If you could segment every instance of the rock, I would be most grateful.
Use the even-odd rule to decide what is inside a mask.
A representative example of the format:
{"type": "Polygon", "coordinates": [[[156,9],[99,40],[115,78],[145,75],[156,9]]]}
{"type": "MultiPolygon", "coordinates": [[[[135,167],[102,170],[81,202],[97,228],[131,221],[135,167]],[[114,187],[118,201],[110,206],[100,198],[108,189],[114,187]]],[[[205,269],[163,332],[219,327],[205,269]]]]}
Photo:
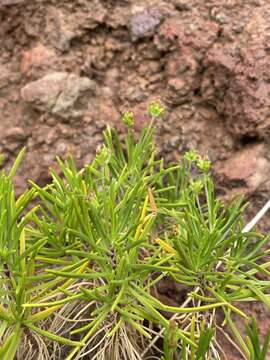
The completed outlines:
{"type": "Polygon", "coordinates": [[[94,104],[89,101],[88,108],[84,113],[83,123],[87,125],[87,129],[84,129],[84,135],[89,139],[86,141],[89,141],[93,135],[89,136],[90,129],[94,129],[99,133],[105,129],[108,123],[113,127],[118,127],[118,125],[121,125],[121,116],[113,102],[108,95],[108,97],[103,96],[105,97],[95,100],[94,104]]]}
{"type": "Polygon", "coordinates": [[[192,84],[190,84],[183,78],[177,78],[173,79],[170,79],[168,82],[166,98],[166,102],[172,105],[178,105],[186,102],[191,98],[193,87],[192,89],[192,84]]]}
{"type": "Polygon", "coordinates": [[[143,78],[138,76],[139,75],[135,76],[131,72],[131,76],[130,74],[125,74],[127,75],[121,79],[123,80],[119,82],[119,91],[118,95],[122,102],[128,101],[129,105],[131,103],[141,102],[144,101],[147,97],[147,89],[146,91],[147,80],[143,78]]]}
{"type": "Polygon", "coordinates": [[[191,17],[183,16],[176,16],[167,18],[161,26],[160,30],[155,37],[155,43],[161,51],[168,51],[165,71],[167,78],[167,87],[165,97],[167,103],[171,105],[177,105],[186,103],[194,97],[194,91],[200,87],[201,77],[201,62],[207,52],[211,47],[217,38],[219,30],[219,25],[212,21],[207,21],[196,13],[191,12],[191,17]]]}
{"type": "Polygon", "coordinates": [[[95,29],[99,24],[103,24],[107,16],[107,9],[103,6],[99,0],[92,0],[90,1],[82,1],[79,7],[74,6],[71,13],[64,11],[61,7],[57,8],[51,7],[47,16],[47,33],[52,45],[58,50],[62,52],[69,52],[72,39],[81,37],[86,31],[95,29]]]}
{"type": "Polygon", "coordinates": [[[64,118],[71,116],[75,116],[76,114],[74,107],[77,101],[81,97],[83,93],[89,90],[94,90],[95,84],[93,81],[85,77],[78,77],[77,75],[64,72],[53,72],[36,81],[27,84],[21,91],[21,95],[24,101],[31,104],[36,108],[40,110],[49,112],[53,114],[56,114],[64,118]]]}
{"type": "Polygon", "coordinates": [[[0,7],[3,6],[13,5],[18,4],[25,2],[25,0],[0,0],[0,7]]]}
{"type": "Polygon", "coordinates": [[[52,127],[56,126],[57,122],[57,120],[53,117],[49,117],[46,121],[46,123],[47,125],[52,127]]]}
{"type": "Polygon", "coordinates": [[[7,65],[1,65],[0,63],[0,89],[4,88],[5,87],[9,84],[11,73],[7,65]]]}
{"type": "MultiPolygon", "coordinates": [[[[105,125],[108,117],[110,118],[110,122],[112,125],[113,126],[117,126],[121,118],[121,116],[120,114],[113,103],[113,102],[107,99],[104,99],[99,102],[99,109],[100,119],[105,125]]],[[[98,121],[100,120],[96,119],[94,120],[98,121]]]]}
{"type": "Polygon", "coordinates": [[[144,10],[134,14],[131,18],[130,23],[130,25],[131,37],[133,41],[149,36],[153,35],[153,34],[155,30],[160,24],[163,18],[163,16],[159,10],[158,9],[150,8],[151,9],[144,10]]]}
{"type": "Polygon", "coordinates": [[[42,135],[40,141],[41,142],[45,140],[45,142],[47,145],[51,145],[56,141],[58,136],[56,128],[51,128],[50,130],[46,129],[45,130],[42,135]],[[43,135],[46,134],[46,136],[43,135]]]}
{"type": "Polygon", "coordinates": [[[220,28],[216,22],[212,21],[207,21],[202,17],[195,13],[194,15],[192,12],[190,17],[185,16],[179,17],[179,16],[167,18],[162,25],[160,30],[156,37],[156,44],[161,43],[160,47],[163,47],[165,41],[167,45],[175,43],[179,49],[179,46],[182,51],[184,50],[186,53],[188,48],[190,52],[196,50],[197,53],[193,53],[195,54],[198,61],[206,51],[210,48],[217,38],[220,28]]]}
{"type": "Polygon", "coordinates": [[[53,109],[53,113],[60,113],[72,107],[75,103],[82,93],[88,90],[94,90],[95,86],[95,83],[86,77],[81,77],[71,74],[67,76],[67,77],[63,88],[56,101],[53,109]]]}
{"type": "Polygon", "coordinates": [[[238,37],[232,41],[225,44],[219,43],[215,44],[204,59],[204,66],[206,70],[203,77],[201,91],[204,100],[216,108],[220,115],[224,117],[228,128],[236,137],[241,138],[248,136],[252,137],[256,136],[265,137],[265,130],[270,131],[270,82],[269,63],[270,57],[269,48],[270,30],[269,25],[270,5],[266,6],[262,8],[256,9],[238,37]]]}
{"type": "Polygon", "coordinates": [[[78,27],[82,27],[84,29],[93,29],[99,25],[97,24],[103,24],[108,14],[108,11],[102,4],[99,0],[91,0],[90,2],[88,1],[85,2],[85,7],[82,11],[77,13],[75,22],[77,22],[78,26],[78,27]]]}
{"type": "Polygon", "coordinates": [[[52,9],[48,14],[47,21],[47,32],[48,36],[51,41],[52,45],[58,50],[63,52],[67,52],[70,48],[70,43],[72,39],[77,35],[74,30],[73,23],[68,20],[70,19],[66,17],[65,14],[56,9],[52,9]]]}
{"type": "Polygon", "coordinates": [[[49,74],[42,78],[36,81],[30,83],[25,86],[21,91],[21,95],[24,101],[29,103],[33,103],[34,107],[44,110],[52,111],[57,101],[58,96],[63,90],[65,86],[68,74],[64,72],[56,72],[49,74]]]}
{"type": "Polygon", "coordinates": [[[29,136],[29,131],[26,130],[21,127],[9,127],[11,128],[6,128],[1,134],[1,138],[2,138],[1,142],[5,149],[12,153],[17,150],[21,148],[24,142],[29,136]]]}
{"type": "Polygon", "coordinates": [[[176,9],[180,11],[187,11],[191,9],[192,5],[190,0],[172,0],[172,2],[176,9]]]}
{"type": "Polygon", "coordinates": [[[65,155],[66,151],[67,152],[68,145],[66,144],[62,141],[61,141],[57,143],[55,147],[55,151],[58,156],[62,156],[65,155]]]}
{"type": "Polygon", "coordinates": [[[108,15],[106,21],[107,26],[112,28],[115,29],[122,27],[126,27],[130,17],[130,6],[119,6],[115,5],[108,13],[108,15]]]}
{"type": "Polygon", "coordinates": [[[27,134],[27,130],[26,132],[22,127],[12,127],[4,130],[3,134],[2,134],[5,139],[12,140],[25,140],[29,134],[27,134]]]}
{"type": "Polygon", "coordinates": [[[252,193],[260,186],[269,179],[270,163],[265,157],[267,150],[263,144],[256,144],[247,147],[241,150],[222,163],[218,163],[215,167],[218,177],[219,183],[222,185],[235,190],[240,193],[252,193]]]}
{"type": "Polygon", "coordinates": [[[57,58],[55,53],[51,50],[47,49],[44,45],[40,44],[38,44],[32,49],[28,51],[24,51],[22,55],[21,65],[20,67],[22,75],[27,73],[33,68],[41,69],[45,69],[52,68],[53,65],[57,62],[57,58]]]}
{"type": "Polygon", "coordinates": [[[153,75],[161,72],[162,67],[159,61],[148,60],[140,63],[138,71],[140,75],[145,76],[151,78],[153,75]]]}
{"type": "Polygon", "coordinates": [[[199,81],[199,65],[194,56],[194,55],[184,48],[182,52],[178,52],[169,57],[169,61],[166,67],[166,75],[168,79],[166,93],[165,97],[167,103],[175,105],[179,104],[184,103],[190,100],[194,94],[194,90],[198,87],[199,81]]]}

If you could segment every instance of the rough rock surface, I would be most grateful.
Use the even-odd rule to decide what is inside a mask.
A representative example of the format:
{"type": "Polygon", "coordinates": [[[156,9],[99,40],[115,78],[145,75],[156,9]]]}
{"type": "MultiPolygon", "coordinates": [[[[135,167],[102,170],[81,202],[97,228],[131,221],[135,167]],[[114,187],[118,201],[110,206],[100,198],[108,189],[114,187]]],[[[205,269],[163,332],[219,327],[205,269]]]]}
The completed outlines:
{"type": "Polygon", "coordinates": [[[49,68],[53,69],[54,63],[57,63],[58,59],[55,51],[47,49],[43,44],[39,43],[34,47],[32,49],[28,50],[22,52],[21,59],[20,70],[23,75],[28,77],[33,74],[36,69],[38,76],[42,73],[47,74],[49,68]]]}
{"type": "Polygon", "coordinates": [[[139,38],[143,38],[147,36],[153,35],[157,26],[161,23],[162,15],[158,10],[159,9],[149,8],[151,9],[146,9],[140,12],[136,12],[131,18],[130,23],[131,36],[133,40],[138,40],[139,38]]]}
{"type": "Polygon", "coordinates": [[[55,153],[64,155],[66,151],[73,151],[80,165],[89,160],[102,138],[101,134],[106,123],[110,122],[124,131],[119,122],[120,113],[131,107],[137,115],[136,129],[141,128],[147,119],[145,108],[150,101],[160,99],[167,108],[167,115],[157,123],[159,134],[157,142],[162,153],[168,159],[180,157],[182,152],[194,147],[203,153],[207,153],[212,160],[223,192],[242,191],[252,196],[262,187],[267,190],[268,159],[267,154],[268,135],[270,127],[269,66],[270,57],[269,44],[270,35],[268,22],[270,11],[269,1],[263,0],[210,0],[172,0],[122,1],[84,0],[66,1],[47,0],[35,2],[18,0],[0,0],[0,37],[2,50],[0,56],[0,150],[7,155],[7,165],[13,159],[17,150],[25,144],[29,150],[26,161],[21,171],[20,186],[24,186],[24,177],[31,175],[40,182],[47,181],[46,168],[53,161],[55,153]],[[258,153],[258,163],[263,165],[255,167],[260,174],[260,185],[245,171],[241,171],[241,179],[235,179],[230,172],[230,161],[250,164],[250,152],[262,145],[265,153],[258,153]],[[25,135],[21,137],[19,129],[23,129],[25,135]],[[7,131],[10,127],[12,140],[7,131]]]}
{"type": "Polygon", "coordinates": [[[267,158],[267,147],[262,144],[254,144],[256,145],[251,145],[244,148],[226,160],[217,164],[216,169],[220,177],[219,182],[222,185],[232,189],[238,193],[244,193],[244,194],[256,191],[259,187],[264,185],[268,181],[270,170],[270,164],[267,158]]]}
{"type": "Polygon", "coordinates": [[[82,94],[88,90],[95,90],[95,83],[86,77],[79,77],[75,75],[64,72],[53,72],[36,81],[30,83],[23,87],[21,91],[21,96],[24,101],[32,104],[36,108],[42,111],[61,116],[66,118],[74,116],[79,116],[83,114],[83,112],[76,113],[75,108],[75,104],[78,99],[82,97],[82,94]]]}
{"type": "Polygon", "coordinates": [[[270,8],[270,4],[262,7],[254,8],[250,21],[242,25],[243,29],[234,29],[240,32],[239,36],[233,37],[230,42],[216,42],[204,59],[204,66],[205,70],[202,82],[201,90],[204,100],[213,105],[221,115],[223,115],[227,124],[229,131],[235,136],[265,137],[266,133],[270,127],[270,76],[269,72],[270,54],[270,29],[269,24],[270,8]]]}
{"type": "Polygon", "coordinates": [[[159,134],[157,142],[162,153],[168,159],[178,159],[182,152],[194,147],[203,153],[207,153],[212,160],[223,192],[227,194],[238,190],[254,196],[260,187],[267,188],[268,159],[267,154],[270,120],[269,41],[270,37],[268,21],[270,13],[269,1],[263,0],[210,0],[172,0],[122,1],[84,0],[66,1],[47,0],[35,2],[18,0],[0,0],[0,37],[2,50],[0,56],[0,150],[7,155],[7,165],[13,159],[17,150],[24,145],[29,149],[26,161],[21,171],[21,186],[30,174],[37,180],[43,182],[47,179],[45,167],[53,161],[55,153],[64,155],[66,151],[73,151],[80,165],[89,160],[102,138],[101,134],[106,123],[110,122],[124,131],[119,122],[120,115],[126,108],[132,108],[137,116],[136,129],[141,128],[147,119],[145,108],[150,101],[160,99],[167,108],[167,115],[157,123],[159,134]],[[258,168],[262,185],[258,186],[245,171],[241,172],[243,186],[239,188],[239,179],[235,179],[226,173],[231,161],[249,164],[249,148],[259,148],[262,143],[266,154],[258,153],[258,163],[265,164],[258,168]],[[25,137],[21,136],[13,129],[24,129],[25,137]],[[10,127],[14,133],[11,141],[7,131],[10,127]],[[45,160],[37,162],[37,157],[45,160]]]}

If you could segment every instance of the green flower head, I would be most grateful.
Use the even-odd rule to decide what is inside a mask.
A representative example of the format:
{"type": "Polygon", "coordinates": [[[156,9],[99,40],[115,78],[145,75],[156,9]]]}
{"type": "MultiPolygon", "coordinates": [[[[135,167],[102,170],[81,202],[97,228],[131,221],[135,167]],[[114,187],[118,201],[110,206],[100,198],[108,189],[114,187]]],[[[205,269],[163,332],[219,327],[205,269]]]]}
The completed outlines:
{"type": "Polygon", "coordinates": [[[164,114],[165,110],[158,102],[154,102],[149,105],[148,110],[149,115],[156,118],[159,117],[164,114]]]}
{"type": "Polygon", "coordinates": [[[195,180],[197,181],[193,181],[190,185],[190,188],[192,192],[196,195],[199,195],[200,194],[203,187],[203,184],[201,180],[195,180]]]}
{"type": "Polygon", "coordinates": [[[129,127],[135,126],[134,125],[134,115],[132,111],[127,111],[123,114],[122,119],[123,123],[129,127]]]}
{"type": "Polygon", "coordinates": [[[184,155],[184,159],[190,162],[194,162],[198,160],[199,158],[199,157],[198,153],[194,150],[189,150],[191,151],[187,151],[184,155]]]}
{"type": "Polygon", "coordinates": [[[210,170],[211,166],[211,161],[206,157],[204,158],[199,158],[197,161],[197,166],[202,172],[206,173],[210,170]]]}

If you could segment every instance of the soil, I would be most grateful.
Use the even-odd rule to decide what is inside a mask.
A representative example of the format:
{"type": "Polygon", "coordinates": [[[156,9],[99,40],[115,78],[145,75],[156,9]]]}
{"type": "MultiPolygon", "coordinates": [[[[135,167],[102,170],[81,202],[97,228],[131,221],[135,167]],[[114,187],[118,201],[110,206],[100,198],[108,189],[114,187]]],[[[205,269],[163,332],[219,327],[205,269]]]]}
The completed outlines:
{"type": "MultiPolygon", "coordinates": [[[[162,155],[168,160],[178,160],[185,150],[196,148],[201,154],[207,154],[212,161],[219,194],[227,199],[241,192],[247,196],[251,204],[247,218],[251,218],[270,196],[270,162],[269,147],[270,119],[270,28],[269,24],[270,0],[58,0],[0,0],[0,152],[6,156],[5,166],[9,167],[18,152],[24,145],[27,149],[27,154],[16,180],[18,192],[22,191],[27,185],[26,179],[30,178],[42,185],[49,181],[48,166],[55,165],[55,155],[64,156],[68,153],[73,153],[79,167],[90,161],[102,139],[102,132],[108,123],[124,132],[120,119],[122,112],[131,108],[136,116],[136,129],[140,129],[147,121],[146,106],[153,100],[160,100],[167,109],[164,117],[157,121],[158,134],[156,140],[162,155]]],[[[263,336],[270,325],[270,313],[259,306],[254,305],[247,310],[258,317],[263,336]]],[[[172,293],[177,294],[179,290],[168,287],[162,294],[172,301],[172,293]]],[[[268,214],[260,226],[264,231],[270,230],[268,214]]],[[[230,359],[237,359],[236,355],[232,353],[230,359]]]]}

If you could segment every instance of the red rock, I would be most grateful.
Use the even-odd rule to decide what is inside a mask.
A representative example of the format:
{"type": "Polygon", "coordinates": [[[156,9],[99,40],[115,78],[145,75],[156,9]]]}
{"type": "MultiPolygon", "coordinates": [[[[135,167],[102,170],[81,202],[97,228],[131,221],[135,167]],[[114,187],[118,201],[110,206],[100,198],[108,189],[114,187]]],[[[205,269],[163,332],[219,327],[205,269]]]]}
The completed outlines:
{"type": "Polygon", "coordinates": [[[117,28],[126,26],[128,21],[130,17],[130,7],[128,6],[122,7],[124,6],[119,6],[115,5],[115,7],[113,7],[111,11],[108,12],[106,20],[106,24],[110,27],[114,29],[118,29],[117,28]]]}
{"type": "Polygon", "coordinates": [[[265,146],[261,144],[257,144],[245,148],[240,151],[234,155],[224,162],[216,165],[215,170],[217,171],[220,183],[224,184],[231,188],[235,187],[239,192],[245,192],[252,193],[261,185],[268,180],[269,176],[270,166],[269,162],[266,158],[266,154],[267,152],[265,146]]]}
{"type": "Polygon", "coordinates": [[[51,50],[47,49],[44,45],[40,44],[39,44],[32,49],[28,51],[24,51],[22,55],[21,66],[20,68],[22,73],[23,74],[27,73],[32,67],[35,68],[43,68],[47,69],[52,67],[52,66],[57,60],[56,54],[51,50]]]}
{"type": "Polygon", "coordinates": [[[219,25],[213,21],[206,21],[204,18],[193,15],[195,17],[194,21],[188,17],[183,18],[178,16],[166,19],[162,25],[158,36],[161,37],[161,41],[162,41],[177,42],[182,50],[184,46],[185,47],[189,47],[196,50],[200,53],[206,50],[213,44],[217,37],[220,29],[219,25]]]}
{"type": "Polygon", "coordinates": [[[165,69],[168,79],[166,93],[166,102],[171,105],[176,105],[185,103],[194,97],[194,91],[200,87],[201,61],[208,50],[216,40],[220,29],[218,24],[212,21],[207,21],[197,13],[191,13],[191,18],[182,16],[172,17],[166,19],[162,25],[160,30],[155,39],[155,42],[162,51],[172,51],[172,54],[168,56],[168,60],[165,69]]]}
{"type": "Polygon", "coordinates": [[[167,102],[177,105],[187,101],[187,98],[191,91],[195,89],[192,88],[192,84],[188,84],[188,82],[183,78],[173,78],[168,81],[168,84],[166,98],[167,102]]]}
{"type": "Polygon", "coordinates": [[[69,51],[70,46],[70,42],[76,35],[74,29],[73,22],[62,12],[58,9],[51,8],[47,15],[47,31],[48,37],[52,45],[58,50],[65,52],[69,51]]]}
{"type": "Polygon", "coordinates": [[[30,134],[28,130],[26,130],[21,127],[10,127],[5,129],[4,129],[2,133],[1,134],[1,145],[8,151],[12,153],[15,151],[19,150],[23,145],[23,144],[30,134]]]}
{"type": "MultiPolygon", "coordinates": [[[[107,122],[108,117],[112,126],[117,126],[121,118],[121,116],[114,105],[113,102],[107,99],[105,99],[99,102],[99,108],[100,119],[105,125],[107,122]]],[[[96,119],[97,121],[99,120],[97,119],[96,119]]]]}
{"type": "Polygon", "coordinates": [[[252,13],[251,18],[241,31],[240,35],[232,41],[224,44],[218,43],[210,50],[204,60],[204,66],[206,70],[204,73],[201,90],[202,95],[205,100],[217,109],[220,114],[224,117],[228,128],[232,133],[238,137],[253,136],[264,136],[265,131],[270,129],[270,101],[269,46],[270,30],[269,25],[270,5],[266,5],[257,9],[252,13]]]}
{"type": "Polygon", "coordinates": [[[0,63],[0,89],[4,88],[5,87],[9,84],[11,75],[11,72],[8,66],[6,65],[1,65],[0,63]]]}
{"type": "Polygon", "coordinates": [[[56,8],[50,8],[47,17],[47,32],[49,40],[54,47],[62,52],[69,52],[72,39],[82,36],[85,32],[85,30],[94,29],[100,24],[104,24],[108,11],[99,0],[92,0],[90,1],[82,1],[78,9],[75,5],[71,13],[64,11],[60,6],[56,8]]]}
{"type": "Polygon", "coordinates": [[[29,135],[28,131],[25,130],[21,127],[13,127],[5,129],[3,133],[2,134],[3,138],[10,140],[24,140],[29,135]]]}
{"type": "Polygon", "coordinates": [[[91,29],[95,28],[98,24],[100,24],[104,23],[108,13],[107,9],[103,6],[101,2],[97,0],[92,0],[89,2],[87,1],[84,9],[76,15],[77,24],[81,27],[87,29],[91,29]]]}
{"type": "Polygon", "coordinates": [[[140,75],[143,75],[151,78],[154,74],[161,72],[161,66],[160,62],[151,60],[149,60],[141,63],[138,70],[140,75]]]}

